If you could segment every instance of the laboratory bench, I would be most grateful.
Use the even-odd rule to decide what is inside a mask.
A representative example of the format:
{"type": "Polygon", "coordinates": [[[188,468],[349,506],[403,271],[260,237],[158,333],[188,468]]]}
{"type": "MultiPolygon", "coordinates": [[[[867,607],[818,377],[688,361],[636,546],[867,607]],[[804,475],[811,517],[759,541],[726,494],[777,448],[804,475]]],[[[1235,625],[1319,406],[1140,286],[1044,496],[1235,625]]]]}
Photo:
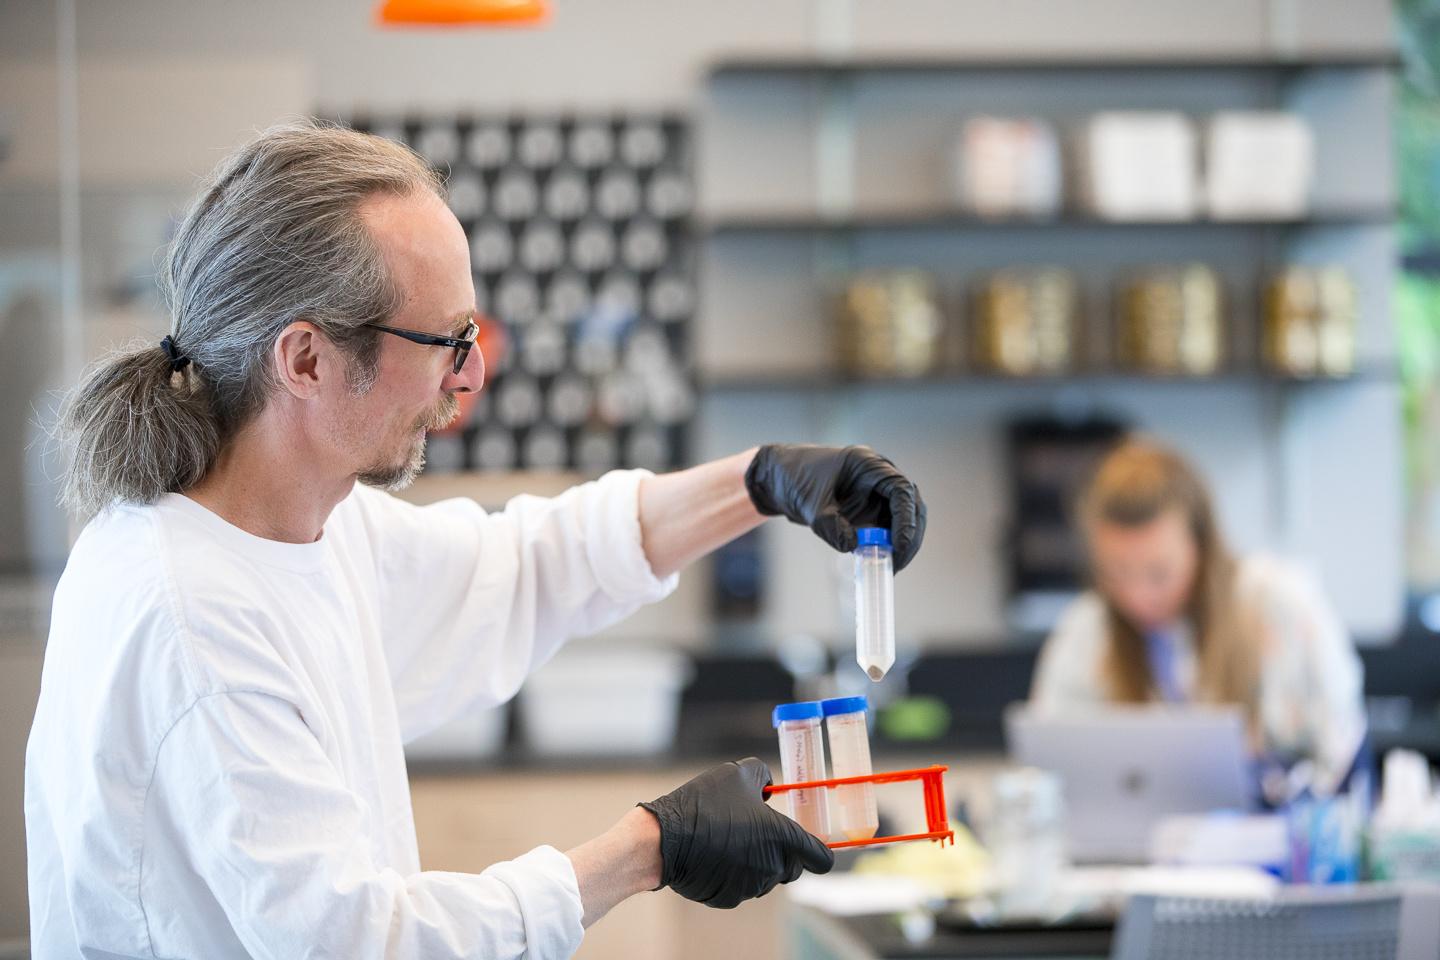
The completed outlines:
{"type": "MultiPolygon", "coordinates": [[[[753,755],[775,764],[778,752],[768,713],[776,703],[796,699],[794,681],[773,656],[710,652],[697,655],[695,679],[683,695],[674,747],[660,755],[541,755],[526,748],[518,711],[512,710],[507,745],[492,757],[460,760],[413,760],[410,765],[414,814],[425,869],[476,871],[545,843],[564,850],[604,831],[636,802],[660,796],[717,762],[753,755]]],[[[835,918],[792,904],[783,892],[728,911],[711,910],[666,893],[642,895],[624,903],[586,935],[582,958],[745,957],[749,960],[776,960],[784,956],[851,957],[1106,956],[1109,934],[1105,929],[969,931],[941,924],[929,936],[911,941],[891,917],[835,918]],[[797,937],[814,939],[812,953],[797,953],[797,937]]],[[[951,767],[944,780],[951,814],[964,802],[983,795],[991,778],[1004,764],[1003,712],[1006,705],[1026,697],[1037,650],[1034,642],[929,652],[908,669],[907,694],[943,702],[947,721],[943,730],[927,741],[892,740],[878,730],[872,742],[876,770],[891,770],[942,763],[951,767]]],[[[1440,644],[1433,633],[1411,629],[1389,647],[1362,647],[1367,693],[1385,707],[1371,722],[1377,749],[1408,745],[1440,760],[1440,644]]],[[[908,813],[905,793],[881,806],[908,813]]]]}
{"type": "Polygon", "coordinates": [[[1010,960],[1050,958],[1076,960],[1108,960],[1115,931],[1114,920],[1094,919],[1053,925],[1017,924],[1000,927],[981,927],[951,919],[943,912],[930,921],[926,917],[910,921],[891,915],[839,917],[805,906],[792,906],[787,913],[790,954],[793,960],[983,960],[1010,960]]]}

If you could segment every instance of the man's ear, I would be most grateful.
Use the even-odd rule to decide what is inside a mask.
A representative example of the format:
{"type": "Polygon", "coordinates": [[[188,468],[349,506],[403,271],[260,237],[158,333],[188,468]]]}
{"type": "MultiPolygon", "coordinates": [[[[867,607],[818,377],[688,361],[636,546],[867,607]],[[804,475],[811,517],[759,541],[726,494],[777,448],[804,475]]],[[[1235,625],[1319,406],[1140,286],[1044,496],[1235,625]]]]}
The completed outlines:
{"type": "Polygon", "coordinates": [[[318,395],[324,379],[336,369],[336,351],[315,325],[307,321],[296,321],[287,326],[274,341],[272,356],[277,377],[282,387],[298,399],[313,399],[318,395]]]}

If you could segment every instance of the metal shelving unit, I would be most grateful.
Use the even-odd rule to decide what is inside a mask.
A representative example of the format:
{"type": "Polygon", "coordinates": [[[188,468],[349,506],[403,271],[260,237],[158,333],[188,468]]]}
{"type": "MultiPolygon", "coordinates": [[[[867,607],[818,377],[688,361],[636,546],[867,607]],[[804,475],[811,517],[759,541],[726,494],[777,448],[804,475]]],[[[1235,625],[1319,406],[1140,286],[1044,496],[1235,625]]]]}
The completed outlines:
{"type": "MultiPolygon", "coordinates": [[[[896,262],[900,250],[956,250],[973,241],[1022,248],[1043,263],[1073,266],[1051,252],[1071,245],[1088,257],[1096,246],[1134,250],[1131,265],[1177,257],[1206,260],[1206,252],[1231,243],[1248,251],[1243,269],[1232,263],[1225,281],[1233,293],[1248,298],[1271,270],[1294,259],[1298,248],[1323,246],[1338,232],[1391,228],[1398,218],[1394,202],[1317,197],[1314,209],[1299,218],[1221,218],[1113,220],[1076,209],[1042,218],[989,218],[961,210],[931,184],[928,202],[920,202],[914,185],[897,190],[916,202],[894,202],[895,183],[881,183],[880,197],[865,188],[900,148],[884,139],[906,140],[895,118],[906,113],[908,90],[918,90],[918,118],[898,121],[928,129],[953,125],[954,116],[925,113],[937,103],[935,83],[984,103],[985,74],[1014,75],[1005,90],[1035,74],[1081,73],[1079,100],[1060,84],[1033,85],[1017,98],[1036,114],[1080,115],[1101,107],[1110,77],[1136,71],[1155,75],[1154,86],[1171,85],[1153,96],[1155,107],[1182,92],[1180,109],[1203,113],[1209,86],[1230,84],[1210,106],[1292,107],[1304,114],[1326,113],[1310,90],[1316,76],[1330,98],[1336,85],[1365,93],[1371,77],[1386,77],[1402,65],[1394,49],[1329,50],[1290,54],[1194,52],[1179,56],[1123,55],[916,56],[888,55],[827,56],[805,51],[729,56],[713,62],[709,76],[709,174],[765,150],[765,142],[797,136],[809,146],[793,143],[780,153],[795,166],[788,170],[758,159],[749,175],[762,180],[754,198],[734,189],[718,201],[703,190],[697,225],[704,246],[725,251],[726,270],[744,270],[748,245],[762,243],[804,265],[810,275],[807,314],[819,320],[837,284],[846,274],[896,262]],[[779,106],[783,124],[758,112],[766,97],[779,106]],[[728,137],[745,144],[729,156],[714,146],[728,137]],[[1154,253],[1156,238],[1171,251],[1193,245],[1198,254],[1154,253]],[[732,122],[738,111],[758,125],[753,135],[732,122]],[[784,182],[804,187],[781,198],[784,182]],[[879,153],[866,163],[856,156],[867,150],[879,153]]],[[[721,386],[750,378],[774,385],[795,380],[786,374],[734,378],[729,361],[710,366],[699,357],[701,385],[721,386]]],[[[1241,345],[1234,362],[1249,362],[1259,305],[1251,303],[1232,320],[1232,334],[1241,345]]],[[[1315,134],[1321,149],[1347,150],[1352,132],[1342,124],[1343,136],[1322,124],[1315,134]]],[[[996,264],[974,256],[947,264],[941,276],[994,269],[996,264]]],[[[1090,292],[1109,284],[1104,267],[1086,266],[1090,292]]],[[[917,145],[897,164],[915,181],[917,145]]],[[[819,379],[831,387],[844,385],[844,378],[824,373],[819,379]]],[[[761,269],[777,275],[780,257],[770,257],[761,269]]],[[[734,275],[710,288],[734,289],[734,275]]],[[[1000,112],[1018,109],[1009,92],[1000,112]]],[[[973,380],[948,374],[926,380],[973,380]]],[[[1105,370],[1107,379],[1127,376],[1123,371],[1105,370]]],[[[1343,96],[1338,109],[1357,110],[1343,96]]],[[[815,386],[809,374],[795,385],[815,386]]],[[[967,99],[961,115],[977,108],[967,99]]],[[[714,310],[714,297],[702,309],[714,310]]]]}
{"type": "MultiPolygon", "coordinates": [[[[711,421],[773,409],[832,441],[866,437],[882,422],[896,454],[956,467],[943,443],[968,443],[970,483],[992,484],[993,430],[1009,415],[1103,409],[1204,453],[1200,465],[1219,479],[1217,497],[1248,501],[1242,524],[1270,548],[1317,558],[1351,627],[1363,634],[1384,634],[1391,614],[1381,585],[1397,580],[1403,532],[1394,486],[1400,455],[1389,288],[1395,267],[1393,191],[1387,120],[1397,55],[1393,49],[1330,50],[1290,55],[1266,52],[988,57],[855,55],[829,57],[806,51],[731,56],[713,62],[701,107],[699,229],[702,287],[696,353],[698,386],[717,411],[711,421]],[[1229,366],[1214,377],[1163,377],[1108,367],[1110,350],[1085,347],[1076,371],[1060,376],[1019,378],[953,368],[919,377],[854,377],[832,367],[830,309],[850,274],[901,267],[930,273],[947,307],[981,275],[1010,266],[1058,265],[1079,275],[1092,345],[1109,343],[1116,280],[1149,263],[1209,262],[1221,276],[1231,308],[1229,366]],[[988,219],[952,203],[946,157],[965,117],[983,114],[1040,116],[1059,124],[1109,110],[1178,110],[1196,117],[1227,109],[1290,109],[1311,123],[1318,149],[1312,210],[1295,219],[1107,220],[1075,208],[1041,219],[988,219]],[[1269,272],[1286,264],[1344,264],[1360,288],[1356,374],[1341,378],[1287,378],[1259,368],[1260,291],[1269,272]],[[1357,500],[1373,505],[1362,524],[1321,520],[1357,500]]],[[[967,499],[945,505],[967,537],[990,538],[993,511],[967,499]]],[[[743,429],[725,428],[728,447],[756,439],[743,429]]],[[[954,588],[939,575],[923,588],[940,593],[954,588]]],[[[966,547],[964,569],[975,569],[974,549],[966,547]]]]}

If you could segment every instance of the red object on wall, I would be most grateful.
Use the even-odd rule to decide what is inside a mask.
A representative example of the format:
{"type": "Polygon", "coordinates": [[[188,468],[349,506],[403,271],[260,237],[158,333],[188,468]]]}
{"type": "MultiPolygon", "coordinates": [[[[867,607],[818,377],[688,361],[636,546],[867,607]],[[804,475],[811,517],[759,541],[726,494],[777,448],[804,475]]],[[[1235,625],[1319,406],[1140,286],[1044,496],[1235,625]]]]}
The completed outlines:
{"type": "MultiPolygon", "coordinates": [[[[497,368],[508,349],[508,338],[504,325],[487,316],[478,313],[473,317],[478,327],[475,349],[479,350],[487,370],[497,368]]],[[[459,434],[470,424],[472,411],[478,400],[479,392],[458,394],[459,408],[456,416],[447,426],[430,432],[437,435],[459,434]]],[[[487,389],[488,384],[481,388],[487,389]]]]}

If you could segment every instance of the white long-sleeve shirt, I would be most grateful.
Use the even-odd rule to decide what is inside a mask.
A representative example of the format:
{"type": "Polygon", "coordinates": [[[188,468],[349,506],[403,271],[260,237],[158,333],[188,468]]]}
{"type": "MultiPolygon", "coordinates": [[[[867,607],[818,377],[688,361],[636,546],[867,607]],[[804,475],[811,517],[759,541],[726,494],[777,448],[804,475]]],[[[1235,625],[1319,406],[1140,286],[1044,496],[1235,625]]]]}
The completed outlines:
{"type": "Polygon", "coordinates": [[[360,485],[332,512],[317,543],[295,545],[252,537],[180,494],[148,506],[118,505],[98,516],[82,531],[57,590],[39,701],[26,755],[26,809],[32,950],[38,960],[129,957],[163,958],[316,957],[346,958],[561,957],[573,954],[582,937],[582,904],[569,858],[547,845],[476,874],[421,872],[401,744],[470,710],[502,703],[571,636],[598,630],[674,589],[675,578],[656,579],[643,553],[638,518],[639,471],[617,472],[551,500],[522,496],[494,515],[463,499],[420,508],[360,485]]]}
{"type": "MultiPolygon", "coordinates": [[[[1242,559],[1237,570],[1236,601],[1244,611],[1255,613],[1262,630],[1257,720],[1264,750],[1309,758],[1316,764],[1320,787],[1334,786],[1349,769],[1366,734],[1362,666],[1344,627],[1315,580],[1297,567],[1272,556],[1254,555],[1242,559]]],[[[1108,642],[1103,601],[1090,591],[1069,606],[1040,653],[1032,686],[1031,704],[1054,710],[1097,706],[1109,700],[1105,670],[1108,642]]],[[[1196,650],[1189,626],[1181,624],[1162,640],[1172,646],[1174,680],[1185,699],[1194,698],[1198,671],[1196,650]]]]}

